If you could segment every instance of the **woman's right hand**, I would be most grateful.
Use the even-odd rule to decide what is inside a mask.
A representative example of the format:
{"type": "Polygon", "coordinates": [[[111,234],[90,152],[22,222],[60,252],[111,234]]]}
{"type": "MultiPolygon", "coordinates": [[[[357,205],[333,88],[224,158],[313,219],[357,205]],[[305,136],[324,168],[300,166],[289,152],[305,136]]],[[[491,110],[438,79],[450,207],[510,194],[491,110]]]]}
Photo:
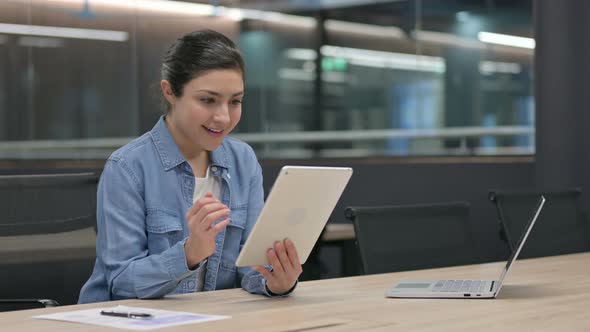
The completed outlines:
{"type": "Polygon", "coordinates": [[[230,222],[229,216],[230,212],[229,208],[214,197],[212,193],[208,193],[203,197],[196,201],[186,214],[189,230],[189,237],[185,244],[184,249],[188,267],[191,269],[214,253],[215,249],[215,238],[230,222]],[[220,219],[224,220],[214,225],[213,223],[220,219]]]}

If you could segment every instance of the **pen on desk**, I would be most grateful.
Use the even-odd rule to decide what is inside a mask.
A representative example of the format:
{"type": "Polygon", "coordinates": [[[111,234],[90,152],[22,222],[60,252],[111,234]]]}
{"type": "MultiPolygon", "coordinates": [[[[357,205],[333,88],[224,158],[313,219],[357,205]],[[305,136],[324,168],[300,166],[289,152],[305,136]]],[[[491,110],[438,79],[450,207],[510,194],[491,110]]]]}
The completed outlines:
{"type": "Polygon", "coordinates": [[[153,316],[150,314],[146,313],[132,312],[114,311],[110,311],[102,310],[100,313],[101,315],[118,317],[136,319],[151,319],[153,316]]]}

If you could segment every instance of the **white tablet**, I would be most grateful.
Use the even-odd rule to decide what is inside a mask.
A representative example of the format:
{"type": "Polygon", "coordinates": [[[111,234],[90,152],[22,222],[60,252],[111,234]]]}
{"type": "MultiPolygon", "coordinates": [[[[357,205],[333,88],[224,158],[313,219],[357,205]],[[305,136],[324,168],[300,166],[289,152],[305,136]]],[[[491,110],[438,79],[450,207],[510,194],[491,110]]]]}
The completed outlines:
{"type": "Polygon", "coordinates": [[[272,248],[275,241],[281,241],[287,238],[292,240],[296,248],[301,265],[306,261],[319,236],[350,178],[352,174],[352,168],[332,167],[283,166],[270,192],[256,223],[253,228],[236,261],[236,266],[269,265],[266,252],[268,248],[272,248]]]}

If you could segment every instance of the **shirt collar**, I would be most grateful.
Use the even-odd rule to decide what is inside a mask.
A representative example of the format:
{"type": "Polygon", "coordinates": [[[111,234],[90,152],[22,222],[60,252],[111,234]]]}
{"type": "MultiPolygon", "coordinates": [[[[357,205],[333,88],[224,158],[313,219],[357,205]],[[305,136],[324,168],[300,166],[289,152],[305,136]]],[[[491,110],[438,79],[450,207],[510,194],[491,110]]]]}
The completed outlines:
{"type": "MultiPolygon", "coordinates": [[[[185,162],[186,161],[173,138],[165,123],[165,116],[161,116],[156,124],[150,132],[151,137],[154,143],[165,171],[167,171],[185,162]]],[[[210,152],[211,166],[218,166],[226,169],[229,168],[228,159],[224,140],[224,143],[214,151],[210,152]]]]}

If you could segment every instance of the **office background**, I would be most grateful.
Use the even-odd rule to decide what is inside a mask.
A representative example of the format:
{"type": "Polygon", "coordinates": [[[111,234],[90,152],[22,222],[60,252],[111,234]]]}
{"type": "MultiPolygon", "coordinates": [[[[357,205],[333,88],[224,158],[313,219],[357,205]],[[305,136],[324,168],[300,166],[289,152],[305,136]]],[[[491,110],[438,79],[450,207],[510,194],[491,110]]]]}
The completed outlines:
{"type": "MultiPolygon", "coordinates": [[[[590,52],[585,41],[590,5],[582,1],[517,0],[313,1],[212,1],[8,0],[0,2],[0,174],[62,173],[84,170],[99,173],[108,153],[151,128],[161,113],[157,88],[161,54],[172,39],[186,31],[209,28],[223,32],[239,43],[248,65],[243,119],[234,135],[252,144],[262,163],[267,191],[282,164],[301,164],[351,166],[356,172],[332,215],[330,223],[345,223],[344,208],[350,205],[412,204],[464,199],[471,203],[471,222],[479,261],[496,261],[506,258],[509,249],[498,237],[497,215],[487,195],[490,189],[540,190],[567,187],[589,188],[590,128],[587,86],[590,52]]],[[[321,277],[341,276],[337,249],[327,247],[321,255],[321,277]]]]}

